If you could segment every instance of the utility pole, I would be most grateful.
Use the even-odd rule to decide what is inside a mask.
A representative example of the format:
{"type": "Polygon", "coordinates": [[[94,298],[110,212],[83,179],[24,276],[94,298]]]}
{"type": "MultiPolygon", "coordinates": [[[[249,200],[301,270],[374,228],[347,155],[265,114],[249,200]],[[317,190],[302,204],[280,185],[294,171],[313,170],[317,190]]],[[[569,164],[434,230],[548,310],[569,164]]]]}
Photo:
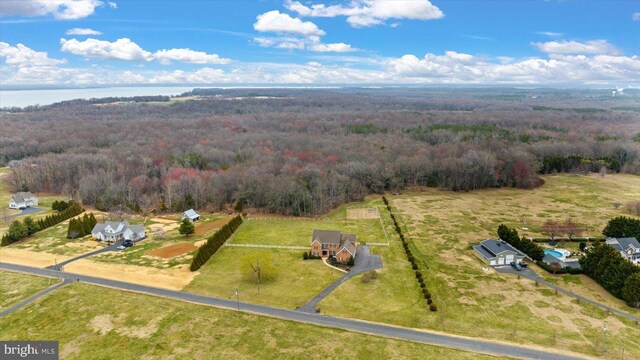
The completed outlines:
{"type": "Polygon", "coordinates": [[[238,288],[236,288],[235,295],[236,295],[237,305],[237,310],[239,313],[240,308],[239,299],[239,293],[238,288]]]}
{"type": "Polygon", "coordinates": [[[605,321],[603,328],[603,332],[602,349],[602,350],[603,355],[606,351],[606,335],[608,330],[607,327],[606,323],[605,321]]]}

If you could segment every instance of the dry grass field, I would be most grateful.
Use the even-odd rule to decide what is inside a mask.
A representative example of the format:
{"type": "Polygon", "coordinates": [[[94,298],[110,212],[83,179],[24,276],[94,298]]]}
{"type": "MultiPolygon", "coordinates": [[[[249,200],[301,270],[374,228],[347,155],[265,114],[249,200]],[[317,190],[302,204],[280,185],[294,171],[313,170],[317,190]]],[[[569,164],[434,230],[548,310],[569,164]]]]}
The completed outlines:
{"type": "MultiPolygon", "coordinates": [[[[326,313],[440,330],[464,335],[552,347],[598,356],[602,339],[602,328],[606,322],[609,332],[606,342],[619,353],[623,346],[628,357],[640,357],[640,345],[636,340],[640,332],[638,325],[563,295],[559,295],[531,281],[482,269],[485,265],[473,255],[471,244],[496,235],[497,226],[501,223],[520,229],[527,220],[527,236],[541,236],[540,225],[547,219],[563,220],[570,217],[586,227],[585,235],[599,235],[609,218],[625,214],[623,208],[615,209],[614,204],[640,199],[640,177],[618,175],[602,177],[596,176],[559,175],[544,177],[546,185],[530,190],[506,189],[490,189],[464,193],[427,189],[389,197],[400,223],[413,243],[412,251],[421,264],[427,285],[439,307],[436,313],[414,309],[421,306],[417,285],[410,270],[405,278],[407,284],[415,283],[415,292],[385,291],[401,284],[395,276],[407,263],[396,236],[383,258],[385,268],[378,279],[366,284],[355,278],[344,284],[319,305],[326,313]]],[[[637,312],[603,292],[601,287],[583,276],[565,280],[558,276],[557,281],[571,289],[581,288],[580,292],[630,312],[637,312]]]]}

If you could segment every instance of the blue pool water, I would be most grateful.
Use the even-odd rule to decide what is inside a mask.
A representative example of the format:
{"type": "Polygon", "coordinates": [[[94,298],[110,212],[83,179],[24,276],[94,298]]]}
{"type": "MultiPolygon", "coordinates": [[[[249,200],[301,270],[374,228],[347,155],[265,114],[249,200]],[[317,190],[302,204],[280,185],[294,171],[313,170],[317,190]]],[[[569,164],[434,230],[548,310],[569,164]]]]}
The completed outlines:
{"type": "Polygon", "coordinates": [[[546,254],[549,254],[559,259],[563,257],[563,254],[557,251],[553,250],[544,250],[545,255],[546,254]]]}

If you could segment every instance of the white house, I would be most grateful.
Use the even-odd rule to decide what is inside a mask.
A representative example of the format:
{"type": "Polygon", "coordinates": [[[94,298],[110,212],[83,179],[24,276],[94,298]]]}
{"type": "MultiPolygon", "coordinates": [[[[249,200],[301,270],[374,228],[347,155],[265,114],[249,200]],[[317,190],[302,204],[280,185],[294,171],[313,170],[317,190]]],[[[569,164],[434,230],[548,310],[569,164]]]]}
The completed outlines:
{"type": "Polygon", "coordinates": [[[200,219],[200,215],[196,213],[193,209],[189,209],[183,213],[182,218],[183,219],[187,218],[188,219],[192,222],[199,221],[200,219]]]}
{"type": "Polygon", "coordinates": [[[10,200],[9,204],[9,208],[14,209],[25,209],[25,208],[38,205],[38,198],[30,192],[19,192],[14,194],[13,194],[10,200]]]}
{"type": "Polygon", "coordinates": [[[512,262],[520,263],[526,256],[526,255],[511,245],[501,240],[487,239],[478,244],[473,246],[475,254],[482,260],[491,266],[497,266],[508,265],[512,262]]]}
{"type": "Polygon", "coordinates": [[[612,247],[621,254],[623,258],[625,258],[635,264],[640,266],[640,243],[637,239],[633,237],[627,238],[609,238],[606,240],[606,244],[612,247]]]}
{"type": "Polygon", "coordinates": [[[97,223],[92,230],[92,236],[97,239],[104,242],[115,242],[123,240],[139,241],[146,237],[146,233],[142,225],[129,225],[129,223],[125,221],[121,222],[114,222],[108,221],[104,223],[97,223]]]}

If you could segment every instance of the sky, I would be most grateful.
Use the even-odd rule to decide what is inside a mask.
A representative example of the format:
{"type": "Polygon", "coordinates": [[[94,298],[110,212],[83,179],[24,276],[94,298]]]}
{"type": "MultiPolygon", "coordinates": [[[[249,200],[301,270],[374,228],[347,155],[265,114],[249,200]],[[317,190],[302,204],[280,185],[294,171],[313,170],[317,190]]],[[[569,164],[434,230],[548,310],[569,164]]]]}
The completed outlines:
{"type": "Polygon", "coordinates": [[[262,1],[76,0],[0,0],[0,85],[132,85],[136,84],[261,85],[500,85],[569,86],[640,86],[640,1],[529,0],[473,1],[457,0],[266,0],[262,1]]]}

